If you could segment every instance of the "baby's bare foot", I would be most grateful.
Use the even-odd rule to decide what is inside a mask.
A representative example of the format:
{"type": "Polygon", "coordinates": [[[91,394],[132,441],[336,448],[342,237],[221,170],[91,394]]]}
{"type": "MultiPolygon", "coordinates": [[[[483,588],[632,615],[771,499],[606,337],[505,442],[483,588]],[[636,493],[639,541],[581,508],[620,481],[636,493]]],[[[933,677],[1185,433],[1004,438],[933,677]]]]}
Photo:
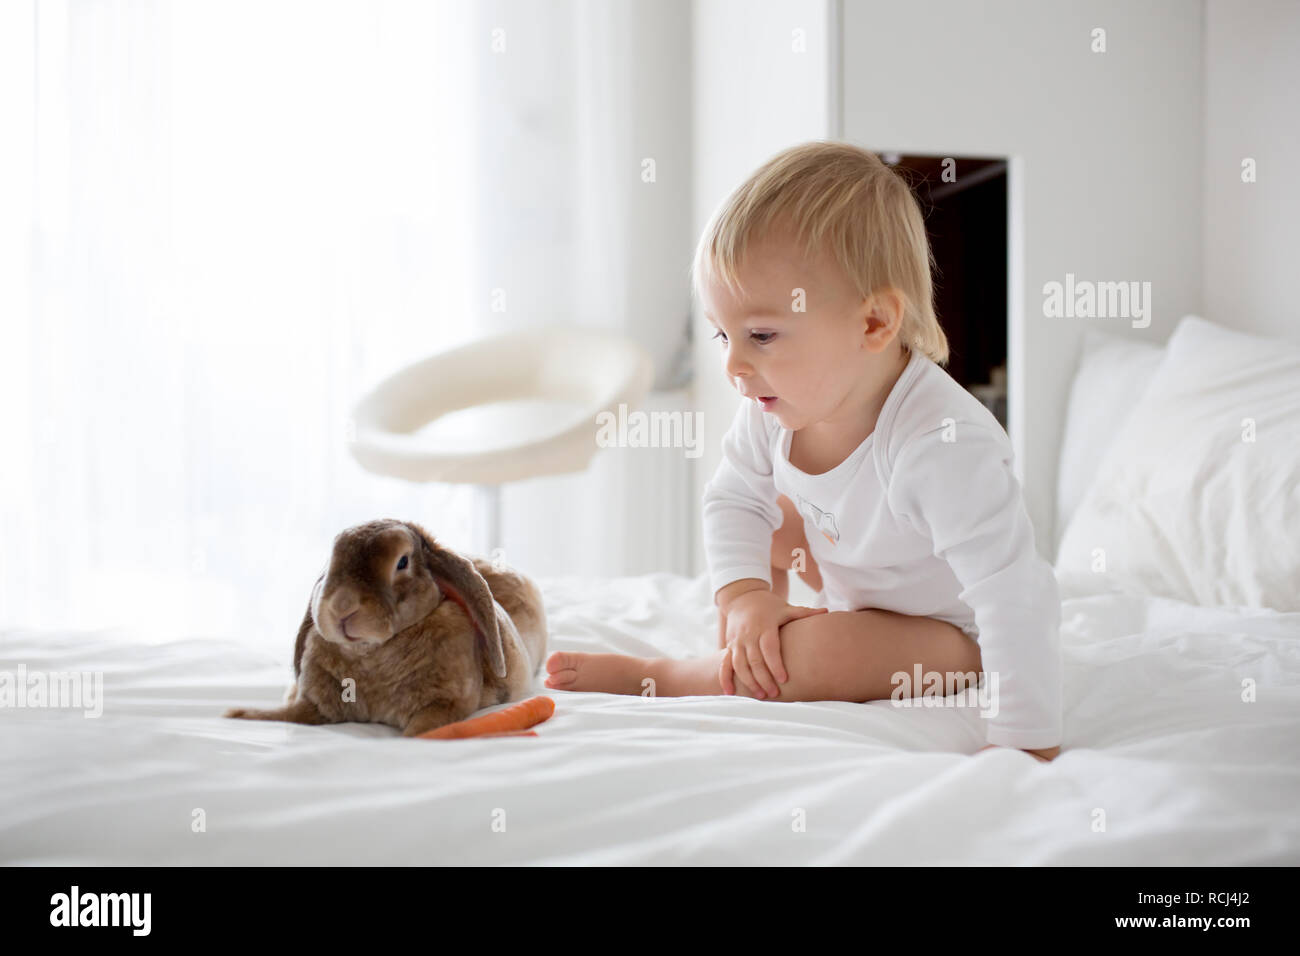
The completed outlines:
{"type": "Polygon", "coordinates": [[[643,691],[642,681],[650,676],[648,660],[625,655],[569,652],[553,652],[546,661],[547,676],[544,683],[549,688],[577,691],[601,692],[618,694],[641,695],[643,691]]]}
{"type": "MultiPolygon", "coordinates": [[[[625,655],[569,652],[554,652],[546,661],[547,675],[544,686],[556,689],[648,696],[668,697],[702,695],[718,695],[722,693],[718,678],[720,655],[726,651],[703,658],[680,659],[664,658],[639,658],[625,655]]],[[[737,681],[737,692],[742,693],[742,687],[737,681]]]]}

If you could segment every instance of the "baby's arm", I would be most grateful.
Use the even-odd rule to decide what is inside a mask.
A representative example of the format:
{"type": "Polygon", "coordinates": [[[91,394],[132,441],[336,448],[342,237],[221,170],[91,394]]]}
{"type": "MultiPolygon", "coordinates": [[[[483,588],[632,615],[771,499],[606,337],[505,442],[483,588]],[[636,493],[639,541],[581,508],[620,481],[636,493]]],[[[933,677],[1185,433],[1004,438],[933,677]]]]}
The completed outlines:
{"type": "Polygon", "coordinates": [[[743,402],[722,442],[722,459],[713,477],[706,486],[702,499],[703,541],[715,603],[724,611],[727,603],[740,593],[760,587],[771,590],[771,539],[784,520],[773,480],[773,470],[767,428],[753,402],[743,402]]]}
{"type": "Polygon", "coordinates": [[[720,589],[715,595],[715,604],[718,608],[718,649],[726,647],[727,621],[727,610],[736,597],[751,590],[765,589],[770,590],[769,586],[763,581],[755,578],[745,578],[733,582],[720,589]]]}
{"type": "Polygon", "coordinates": [[[996,694],[996,713],[988,719],[987,738],[991,744],[1047,753],[1059,747],[1062,735],[1062,678],[1059,636],[1060,600],[1053,568],[1037,554],[1032,529],[1014,473],[1009,439],[1001,430],[963,420],[957,424],[956,441],[944,442],[941,428],[911,438],[898,453],[889,480],[889,502],[895,513],[907,517],[920,532],[932,538],[934,554],[947,561],[962,588],[959,598],[973,609],[987,686],[996,694]]]}
{"type": "Polygon", "coordinates": [[[770,590],[770,586],[764,581],[753,578],[745,578],[733,582],[720,589],[715,596],[715,604],[724,612],[733,600],[741,594],[758,589],[770,590]]]}

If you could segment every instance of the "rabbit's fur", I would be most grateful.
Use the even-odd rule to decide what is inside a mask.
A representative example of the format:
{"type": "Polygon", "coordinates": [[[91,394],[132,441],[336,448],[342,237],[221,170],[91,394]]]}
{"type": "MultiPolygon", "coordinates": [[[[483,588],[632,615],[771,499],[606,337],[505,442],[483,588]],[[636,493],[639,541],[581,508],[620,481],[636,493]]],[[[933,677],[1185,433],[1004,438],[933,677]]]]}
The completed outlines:
{"type": "Polygon", "coordinates": [[[528,577],[480,558],[464,557],[439,545],[422,527],[410,522],[382,519],[346,529],[335,537],[331,558],[316,582],[293,651],[296,683],[281,708],[275,710],[231,709],[224,716],[314,724],[356,721],[385,723],[410,737],[465,718],[482,708],[524,698],[545,656],[547,629],[541,592],[528,577]]]}

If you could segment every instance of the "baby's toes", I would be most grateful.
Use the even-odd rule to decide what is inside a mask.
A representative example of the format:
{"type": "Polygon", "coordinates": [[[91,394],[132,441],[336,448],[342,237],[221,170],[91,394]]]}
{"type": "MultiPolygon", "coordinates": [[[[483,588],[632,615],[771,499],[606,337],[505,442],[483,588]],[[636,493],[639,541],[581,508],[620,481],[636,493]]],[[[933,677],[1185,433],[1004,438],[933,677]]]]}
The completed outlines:
{"type": "Polygon", "coordinates": [[[547,676],[544,682],[545,686],[558,689],[565,689],[576,681],[582,655],[573,653],[561,652],[553,652],[546,661],[547,676]]]}
{"type": "Polygon", "coordinates": [[[550,654],[546,660],[546,669],[548,673],[553,673],[559,670],[576,669],[575,654],[557,651],[550,654]]]}

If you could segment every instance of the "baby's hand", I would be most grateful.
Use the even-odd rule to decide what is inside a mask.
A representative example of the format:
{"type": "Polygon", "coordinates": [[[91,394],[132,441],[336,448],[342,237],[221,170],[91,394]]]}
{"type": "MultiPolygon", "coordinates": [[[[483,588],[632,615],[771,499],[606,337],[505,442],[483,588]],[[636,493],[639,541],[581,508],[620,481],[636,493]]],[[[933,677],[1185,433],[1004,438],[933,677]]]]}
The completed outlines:
{"type": "Polygon", "coordinates": [[[756,589],[737,596],[720,615],[720,632],[724,629],[728,650],[720,664],[719,678],[724,694],[735,694],[733,675],[754,689],[760,699],[779,697],[778,683],[789,681],[780,656],[779,628],[789,621],[826,612],[827,608],[810,608],[791,605],[767,589],[756,589]]]}

